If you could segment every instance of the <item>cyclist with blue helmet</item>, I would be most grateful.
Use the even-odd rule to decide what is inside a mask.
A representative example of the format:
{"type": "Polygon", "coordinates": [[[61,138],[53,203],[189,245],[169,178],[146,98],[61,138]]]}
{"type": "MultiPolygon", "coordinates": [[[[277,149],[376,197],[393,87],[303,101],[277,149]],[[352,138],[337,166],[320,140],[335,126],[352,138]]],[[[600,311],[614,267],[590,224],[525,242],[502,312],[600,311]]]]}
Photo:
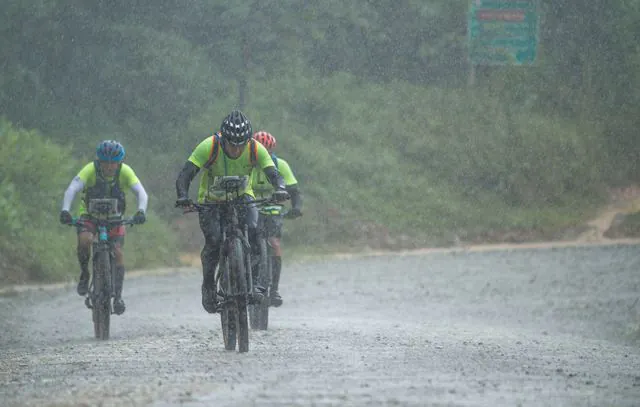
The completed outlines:
{"type": "MultiPolygon", "coordinates": [[[[117,212],[124,215],[126,207],[125,190],[131,190],[137,197],[138,209],[134,216],[134,223],[141,224],[145,222],[148,199],[147,193],[132,168],[123,162],[125,155],[125,149],[119,142],[112,140],[105,140],[98,144],[96,152],[96,160],[84,166],[81,170],[72,180],[64,194],[60,220],[61,224],[70,224],[73,218],[70,212],[72,204],[78,192],[82,191],[84,195],[79,205],[78,214],[80,218],[77,228],[78,239],[77,254],[81,270],[77,290],[79,295],[84,296],[88,293],[89,279],[89,262],[91,255],[91,247],[96,229],[95,225],[86,217],[89,199],[113,198],[118,202],[117,212]]],[[[125,311],[125,304],[122,298],[122,293],[125,270],[123,251],[122,247],[124,242],[125,229],[124,225],[112,228],[109,233],[109,238],[114,242],[116,263],[114,287],[115,294],[114,303],[114,312],[119,315],[125,311]]]]}

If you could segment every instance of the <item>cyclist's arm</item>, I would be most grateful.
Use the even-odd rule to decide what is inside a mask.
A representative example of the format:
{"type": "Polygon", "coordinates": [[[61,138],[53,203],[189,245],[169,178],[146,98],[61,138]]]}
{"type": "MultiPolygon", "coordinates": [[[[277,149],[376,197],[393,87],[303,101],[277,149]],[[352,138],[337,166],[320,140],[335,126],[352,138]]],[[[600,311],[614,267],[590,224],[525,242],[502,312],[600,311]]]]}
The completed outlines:
{"type": "Polygon", "coordinates": [[[136,196],[138,205],[138,210],[146,213],[148,204],[148,196],[144,188],[140,182],[138,182],[131,187],[131,189],[136,196]]]}
{"type": "Polygon", "coordinates": [[[69,211],[75,197],[78,192],[82,191],[85,186],[91,186],[95,184],[95,166],[92,161],[84,166],[76,176],[72,180],[64,195],[62,210],[69,211]]]}
{"type": "Polygon", "coordinates": [[[295,185],[287,185],[285,190],[289,193],[291,201],[291,205],[293,209],[297,209],[301,210],[302,208],[302,195],[296,183],[295,185]]]}
{"type": "Polygon", "coordinates": [[[189,157],[183,168],[179,174],[176,181],[176,192],[178,199],[183,198],[188,198],[188,193],[190,184],[195,176],[208,160],[213,149],[214,137],[208,137],[198,144],[189,157]]]}
{"type": "Polygon", "coordinates": [[[70,211],[70,208],[77,193],[81,191],[84,187],[84,183],[79,176],[75,176],[72,180],[65,192],[63,200],[62,209],[64,211],[70,211]]]}
{"type": "Polygon", "coordinates": [[[132,168],[128,164],[123,164],[121,169],[120,176],[120,184],[125,188],[128,186],[136,196],[137,201],[138,205],[138,210],[142,211],[146,213],[148,202],[148,196],[142,184],[132,168]]]}
{"type": "Polygon", "coordinates": [[[302,195],[298,187],[298,183],[287,161],[280,158],[278,161],[278,171],[282,176],[285,182],[287,192],[289,193],[291,200],[291,205],[293,209],[302,210],[302,195]]]}
{"type": "Polygon", "coordinates": [[[187,161],[178,176],[176,183],[176,193],[178,198],[188,198],[189,185],[200,169],[197,165],[190,161],[187,161]]]}
{"type": "Polygon", "coordinates": [[[257,142],[257,153],[258,167],[262,169],[268,180],[275,190],[285,190],[285,182],[283,178],[279,173],[274,163],[272,158],[264,146],[257,142]]]}
{"type": "Polygon", "coordinates": [[[277,190],[284,190],[286,189],[284,180],[280,173],[277,170],[275,166],[272,166],[262,169],[273,188],[277,190]]]}

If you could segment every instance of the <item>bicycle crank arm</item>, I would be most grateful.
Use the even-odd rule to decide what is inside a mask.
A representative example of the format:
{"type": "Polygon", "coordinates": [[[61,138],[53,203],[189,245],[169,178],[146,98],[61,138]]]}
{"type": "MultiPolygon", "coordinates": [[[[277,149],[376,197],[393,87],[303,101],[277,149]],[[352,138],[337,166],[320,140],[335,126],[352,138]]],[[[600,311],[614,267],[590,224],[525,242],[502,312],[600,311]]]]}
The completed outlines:
{"type": "Polygon", "coordinates": [[[248,294],[248,303],[252,305],[261,304],[265,303],[268,299],[267,296],[261,293],[255,293],[253,294],[248,294]]]}

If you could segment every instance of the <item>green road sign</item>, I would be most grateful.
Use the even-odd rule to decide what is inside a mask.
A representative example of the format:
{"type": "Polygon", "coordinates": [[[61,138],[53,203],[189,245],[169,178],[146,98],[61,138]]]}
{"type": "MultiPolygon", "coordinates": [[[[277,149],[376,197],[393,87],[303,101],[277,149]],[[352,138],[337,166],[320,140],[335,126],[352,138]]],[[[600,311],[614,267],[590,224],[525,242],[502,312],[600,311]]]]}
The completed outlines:
{"type": "Polygon", "coordinates": [[[525,65],[532,64],[535,60],[538,41],[538,24],[539,20],[538,7],[538,0],[470,0],[468,24],[468,35],[469,55],[471,63],[475,65],[525,65]]]}

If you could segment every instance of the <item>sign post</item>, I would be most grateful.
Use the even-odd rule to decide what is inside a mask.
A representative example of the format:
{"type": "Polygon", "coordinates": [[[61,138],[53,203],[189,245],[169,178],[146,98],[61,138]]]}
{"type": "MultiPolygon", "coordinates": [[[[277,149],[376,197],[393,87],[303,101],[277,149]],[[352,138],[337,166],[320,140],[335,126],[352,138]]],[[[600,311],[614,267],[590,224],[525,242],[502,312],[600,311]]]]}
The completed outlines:
{"type": "Polygon", "coordinates": [[[475,65],[530,65],[535,62],[538,42],[538,27],[539,23],[538,0],[470,0],[468,20],[468,37],[469,59],[471,69],[469,81],[473,82],[475,74],[475,65]]]}

